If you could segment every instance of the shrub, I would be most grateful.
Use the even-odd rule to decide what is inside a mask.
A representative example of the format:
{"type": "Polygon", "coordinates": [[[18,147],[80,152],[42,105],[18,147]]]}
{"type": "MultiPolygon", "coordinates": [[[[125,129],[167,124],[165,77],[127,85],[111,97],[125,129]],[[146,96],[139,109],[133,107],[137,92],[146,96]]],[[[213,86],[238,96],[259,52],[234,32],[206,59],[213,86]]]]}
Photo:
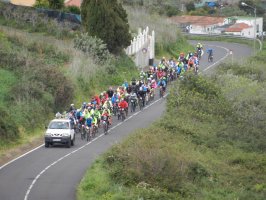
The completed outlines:
{"type": "Polygon", "coordinates": [[[91,56],[95,61],[95,63],[103,63],[110,59],[111,55],[108,50],[106,44],[104,44],[102,40],[94,36],[89,36],[88,33],[83,33],[81,34],[76,36],[74,40],[74,48],[78,49],[91,56]]]}
{"type": "Polygon", "coordinates": [[[76,6],[68,6],[64,8],[65,13],[66,12],[69,12],[74,14],[78,14],[78,16],[81,12],[80,8],[76,6]]]}

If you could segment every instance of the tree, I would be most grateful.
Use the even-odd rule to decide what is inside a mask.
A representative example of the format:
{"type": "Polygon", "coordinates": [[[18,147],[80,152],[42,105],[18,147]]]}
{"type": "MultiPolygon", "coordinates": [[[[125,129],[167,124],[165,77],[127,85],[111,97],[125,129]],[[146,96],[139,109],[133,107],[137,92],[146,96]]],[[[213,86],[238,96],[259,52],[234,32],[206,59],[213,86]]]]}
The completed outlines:
{"type": "Polygon", "coordinates": [[[185,5],[186,7],[187,12],[194,11],[195,9],[195,5],[192,1],[190,2],[189,2],[185,5]]]}
{"type": "Polygon", "coordinates": [[[34,7],[41,8],[49,8],[49,4],[48,0],[36,0],[35,5],[34,3],[34,7]]]}
{"type": "Polygon", "coordinates": [[[53,9],[62,9],[64,6],[64,0],[48,0],[49,4],[49,7],[53,9]]]}
{"type": "Polygon", "coordinates": [[[95,36],[103,40],[107,45],[108,50],[112,53],[118,53],[122,51],[122,49],[130,45],[131,36],[129,32],[129,26],[126,12],[120,3],[117,2],[117,0],[83,0],[81,7],[81,11],[82,25],[87,33],[88,32],[90,36],[95,36]]]}

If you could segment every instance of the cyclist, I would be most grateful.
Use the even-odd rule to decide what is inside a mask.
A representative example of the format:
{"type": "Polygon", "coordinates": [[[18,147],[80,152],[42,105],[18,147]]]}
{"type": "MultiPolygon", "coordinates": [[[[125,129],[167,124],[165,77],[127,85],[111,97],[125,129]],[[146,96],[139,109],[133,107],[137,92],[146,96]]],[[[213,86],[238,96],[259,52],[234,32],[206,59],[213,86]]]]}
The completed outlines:
{"type": "Polygon", "coordinates": [[[94,115],[97,119],[97,123],[99,127],[101,116],[100,107],[98,106],[96,106],[96,108],[94,112],[94,115]]]}
{"type": "Polygon", "coordinates": [[[203,46],[199,41],[196,46],[197,51],[198,50],[202,50],[203,48],[203,46]]]}
{"type": "Polygon", "coordinates": [[[75,109],[73,102],[70,106],[68,113],[69,112],[76,110],[75,109]]]}
{"type": "Polygon", "coordinates": [[[93,120],[92,116],[88,116],[90,117],[86,118],[85,122],[85,126],[89,128],[87,129],[90,129],[90,137],[92,133],[91,130],[93,124],[93,120]]]}
{"type": "Polygon", "coordinates": [[[107,93],[108,97],[111,98],[113,96],[114,92],[115,91],[111,88],[113,87],[109,87],[109,88],[106,93],[107,93]]]}
{"type": "Polygon", "coordinates": [[[122,98],[120,103],[117,105],[121,108],[126,109],[128,108],[128,103],[124,100],[126,99],[122,98]]]}
{"type": "Polygon", "coordinates": [[[61,113],[59,112],[58,111],[55,115],[56,118],[59,119],[61,118],[61,113]]]}
{"type": "Polygon", "coordinates": [[[208,61],[211,62],[212,62],[213,58],[213,49],[212,48],[208,48],[206,52],[208,53],[208,61]]]}
{"type": "Polygon", "coordinates": [[[143,80],[146,78],[146,73],[142,70],[140,73],[140,79],[143,80]]]}
{"type": "Polygon", "coordinates": [[[165,76],[163,79],[162,77],[159,81],[157,85],[162,89],[162,96],[164,96],[166,89],[166,85],[167,85],[165,76]]]}
{"type": "Polygon", "coordinates": [[[109,112],[108,113],[108,109],[104,109],[102,115],[101,114],[101,119],[102,121],[104,117],[108,117],[107,118],[108,125],[111,125],[111,116],[109,112]]]}

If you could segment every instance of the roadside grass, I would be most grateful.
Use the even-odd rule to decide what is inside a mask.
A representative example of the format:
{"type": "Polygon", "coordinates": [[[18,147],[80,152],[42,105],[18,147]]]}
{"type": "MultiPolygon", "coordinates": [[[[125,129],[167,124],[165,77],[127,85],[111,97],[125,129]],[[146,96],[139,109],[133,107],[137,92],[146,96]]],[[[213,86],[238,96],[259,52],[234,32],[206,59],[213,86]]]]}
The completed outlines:
{"type": "Polygon", "coordinates": [[[53,36],[59,39],[74,38],[74,31],[72,31],[73,24],[66,22],[59,22],[55,19],[50,18],[37,11],[36,9],[31,7],[15,6],[4,2],[0,2],[0,7],[2,11],[0,14],[0,25],[11,27],[29,32],[36,33],[42,33],[48,35],[53,36]]]}
{"type": "MultiPolygon", "coordinates": [[[[163,118],[148,128],[136,131],[123,142],[115,146],[96,161],[98,173],[106,177],[108,185],[104,185],[104,192],[92,198],[99,199],[216,199],[222,200],[233,199],[255,199],[262,200],[266,197],[266,147],[265,143],[266,99],[265,90],[266,86],[265,57],[265,42],[263,50],[243,64],[225,63],[219,66],[215,75],[209,77],[197,76],[187,74],[184,79],[176,82],[167,99],[167,111],[163,118]],[[120,198],[113,198],[116,194],[120,198]],[[128,197],[123,195],[128,193],[128,197]]],[[[88,170],[78,189],[77,195],[78,199],[85,199],[95,194],[92,188],[101,188],[97,181],[91,181],[93,176],[98,175],[89,169],[88,170]],[[90,188],[80,186],[90,183],[90,188]]]]}
{"type": "MultiPolygon", "coordinates": [[[[188,40],[192,40],[199,41],[203,40],[204,41],[220,41],[234,43],[245,44],[251,47],[255,46],[254,45],[254,41],[249,39],[241,38],[232,38],[224,36],[211,36],[213,35],[207,36],[203,36],[205,35],[200,36],[188,35],[184,35],[184,37],[188,40]]],[[[257,40],[256,43],[256,49],[259,50],[259,44],[257,40]]]]}
{"type": "Polygon", "coordinates": [[[108,65],[96,65],[92,59],[73,48],[72,40],[59,40],[53,37],[44,35],[40,33],[29,33],[9,27],[1,26],[0,39],[1,44],[0,49],[1,58],[0,61],[1,76],[0,97],[0,111],[4,114],[0,121],[0,132],[1,144],[0,151],[2,155],[10,149],[14,149],[30,142],[37,137],[41,140],[44,132],[43,127],[52,119],[55,112],[67,110],[70,103],[74,103],[78,107],[82,102],[87,101],[94,95],[106,90],[110,86],[116,86],[122,84],[125,80],[130,81],[133,76],[137,77],[139,72],[132,61],[126,55],[122,55],[114,58],[108,65]],[[81,76],[85,68],[86,76],[81,76]]]}

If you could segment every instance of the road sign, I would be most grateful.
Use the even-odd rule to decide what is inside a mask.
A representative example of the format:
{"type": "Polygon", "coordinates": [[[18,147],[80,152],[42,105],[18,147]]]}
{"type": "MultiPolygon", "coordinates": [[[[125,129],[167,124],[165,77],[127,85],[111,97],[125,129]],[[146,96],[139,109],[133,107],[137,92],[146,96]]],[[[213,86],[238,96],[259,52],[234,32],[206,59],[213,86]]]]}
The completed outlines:
{"type": "Polygon", "coordinates": [[[143,48],[142,51],[143,54],[146,54],[147,52],[147,48],[143,48]]]}

